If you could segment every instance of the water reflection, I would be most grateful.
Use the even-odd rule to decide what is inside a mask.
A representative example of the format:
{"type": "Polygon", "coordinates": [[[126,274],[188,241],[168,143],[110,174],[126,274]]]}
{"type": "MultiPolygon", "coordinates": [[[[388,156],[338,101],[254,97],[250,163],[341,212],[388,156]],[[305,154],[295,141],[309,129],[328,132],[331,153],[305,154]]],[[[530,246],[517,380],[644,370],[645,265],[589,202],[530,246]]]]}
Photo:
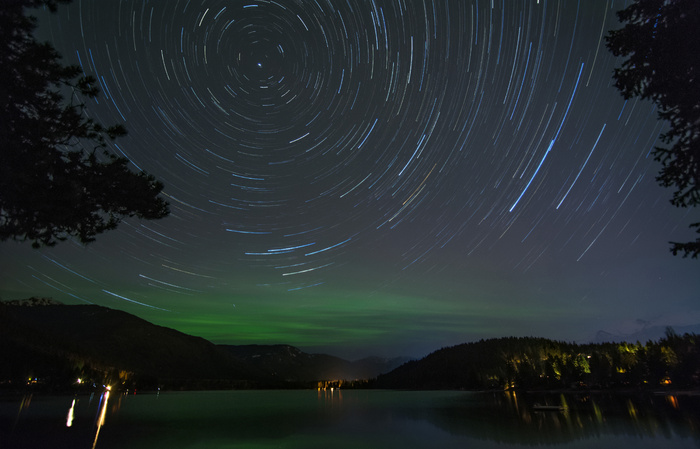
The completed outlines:
{"type": "Polygon", "coordinates": [[[16,428],[17,424],[22,416],[23,412],[27,411],[31,403],[33,395],[24,395],[21,400],[19,406],[12,428],[16,428]]]}
{"type": "Polygon", "coordinates": [[[76,399],[73,399],[66,418],[66,427],[71,427],[73,423],[74,416],[75,410],[76,399]]]}
{"type": "Polygon", "coordinates": [[[336,389],[314,391],[250,391],[192,392],[130,395],[108,392],[92,396],[54,397],[38,396],[0,402],[0,448],[33,447],[109,449],[113,448],[192,447],[218,447],[349,448],[360,447],[405,448],[521,447],[542,445],[568,447],[573,443],[597,447],[687,447],[689,442],[700,448],[700,396],[670,396],[579,394],[531,394],[508,392],[476,393],[446,391],[420,392],[336,389]],[[561,411],[548,409],[537,410],[535,404],[566,407],[561,411]]]}
{"type": "Polygon", "coordinates": [[[318,389],[317,393],[317,397],[319,406],[326,410],[330,410],[335,409],[342,407],[343,403],[343,389],[329,388],[327,389],[318,389]]]}
{"type": "Polygon", "coordinates": [[[501,443],[558,444],[607,435],[624,435],[633,437],[670,438],[675,435],[700,442],[700,398],[689,396],[673,396],[582,394],[518,394],[514,392],[465,395],[452,400],[440,407],[428,419],[437,426],[453,434],[464,435],[501,443]],[[537,410],[535,404],[562,405],[562,410],[537,410]],[[499,428],[508,428],[509,432],[498,432],[499,428]]]}
{"type": "Polygon", "coordinates": [[[665,397],[667,398],[666,399],[671,406],[675,409],[679,409],[678,401],[675,395],[669,395],[665,397]]]}
{"type": "Polygon", "coordinates": [[[95,437],[93,442],[92,449],[95,449],[98,439],[100,431],[105,422],[108,401],[110,395],[110,391],[105,391],[101,396],[100,401],[99,412],[98,416],[96,420],[96,430],[95,437]]]}

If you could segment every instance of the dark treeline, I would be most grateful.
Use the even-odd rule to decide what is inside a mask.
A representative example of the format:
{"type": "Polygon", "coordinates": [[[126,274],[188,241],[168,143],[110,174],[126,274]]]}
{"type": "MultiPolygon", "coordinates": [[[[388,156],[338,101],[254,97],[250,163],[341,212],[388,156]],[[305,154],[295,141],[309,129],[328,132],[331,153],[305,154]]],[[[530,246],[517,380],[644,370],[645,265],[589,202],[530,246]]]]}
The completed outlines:
{"type": "Polygon", "coordinates": [[[325,354],[308,354],[290,345],[217,345],[207,340],[153,324],[125,312],[94,305],[65,305],[47,298],[31,298],[23,301],[0,301],[0,392],[24,390],[52,392],[71,391],[90,391],[108,386],[121,390],[152,390],[159,389],[182,390],[334,388],[367,388],[369,379],[398,366],[406,359],[368,358],[352,362],[325,354]]]}
{"type": "Polygon", "coordinates": [[[18,303],[0,301],[0,392],[30,389],[36,391],[91,390],[106,385],[125,390],[179,389],[334,388],[469,389],[618,389],[645,388],[700,389],[700,336],[693,334],[678,335],[669,327],[665,337],[656,342],[587,344],[581,345],[538,338],[505,338],[484,340],[441,349],[418,361],[409,362],[389,372],[400,360],[367,359],[351,362],[323,354],[307,354],[289,345],[255,346],[225,346],[150,323],[127,313],[94,305],[67,306],[50,300],[34,298],[18,303]]]}
{"type": "Polygon", "coordinates": [[[700,387],[700,358],[699,337],[694,334],[679,335],[669,328],[665,337],[655,342],[585,344],[581,345],[538,338],[519,338],[513,337],[478,341],[441,349],[420,360],[407,363],[387,374],[379,376],[376,384],[382,388],[421,389],[562,389],[579,388],[602,389],[645,388],[657,389],[661,387],[686,389],[700,387]]]}

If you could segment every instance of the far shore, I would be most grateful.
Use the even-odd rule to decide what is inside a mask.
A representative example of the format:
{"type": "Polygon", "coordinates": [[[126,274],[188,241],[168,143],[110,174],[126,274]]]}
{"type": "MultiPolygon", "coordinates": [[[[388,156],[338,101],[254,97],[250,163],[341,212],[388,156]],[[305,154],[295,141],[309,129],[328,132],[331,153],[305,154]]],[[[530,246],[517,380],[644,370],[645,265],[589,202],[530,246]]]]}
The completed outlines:
{"type": "Polygon", "coordinates": [[[529,396],[562,394],[573,395],[636,395],[669,396],[700,396],[700,389],[663,389],[641,388],[609,388],[605,389],[597,388],[587,389],[583,388],[559,389],[498,389],[478,390],[456,389],[396,389],[367,387],[363,388],[345,388],[341,387],[322,389],[312,387],[308,382],[303,385],[298,384],[282,385],[262,385],[244,388],[212,388],[202,385],[198,388],[186,388],[176,385],[169,386],[164,385],[160,388],[138,388],[134,389],[108,388],[102,386],[78,388],[41,386],[25,386],[15,387],[4,385],[0,387],[0,397],[13,397],[31,394],[44,395],[82,395],[100,393],[107,391],[120,394],[147,394],[177,392],[217,391],[291,391],[296,390],[319,391],[347,391],[358,390],[419,392],[424,391],[450,391],[470,393],[509,393],[524,394],[529,396]]]}

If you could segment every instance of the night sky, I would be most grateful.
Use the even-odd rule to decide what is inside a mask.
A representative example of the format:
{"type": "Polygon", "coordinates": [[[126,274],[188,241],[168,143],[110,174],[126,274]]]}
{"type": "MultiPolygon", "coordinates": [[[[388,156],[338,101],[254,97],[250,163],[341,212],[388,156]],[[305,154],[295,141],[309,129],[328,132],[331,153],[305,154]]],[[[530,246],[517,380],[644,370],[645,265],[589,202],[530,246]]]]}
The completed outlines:
{"type": "Polygon", "coordinates": [[[324,352],[352,359],[368,355],[423,355],[444,346],[491,337],[534,336],[588,343],[601,331],[628,335],[650,326],[681,326],[700,324],[700,261],[671,256],[668,243],[696,238],[686,225],[699,219],[699,211],[672,208],[671,192],[654,181],[660,166],[650,153],[664,127],[650,102],[623,99],[612,85],[611,72],[619,62],[605,48],[604,34],[619,26],[615,14],[626,2],[615,0],[330,1],[77,0],[54,15],[40,13],[40,38],[51,40],[69,63],[76,63],[100,82],[101,97],[87,103],[90,116],[106,124],[123,123],[130,133],[111,147],[163,182],[172,215],[160,221],[127,220],[86,247],[71,241],[36,251],[27,243],[3,242],[0,272],[0,295],[4,300],[43,295],[70,304],[93,303],[129,312],[153,322],[224,344],[291,344],[309,352],[324,352]]]}

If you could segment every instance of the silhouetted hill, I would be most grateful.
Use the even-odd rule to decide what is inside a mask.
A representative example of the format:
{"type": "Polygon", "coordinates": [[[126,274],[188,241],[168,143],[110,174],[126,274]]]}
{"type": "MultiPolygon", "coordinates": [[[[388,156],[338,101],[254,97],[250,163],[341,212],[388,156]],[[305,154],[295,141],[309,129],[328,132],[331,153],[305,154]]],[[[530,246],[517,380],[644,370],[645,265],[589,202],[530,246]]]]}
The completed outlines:
{"type": "Polygon", "coordinates": [[[0,357],[3,362],[0,374],[7,379],[22,377],[28,372],[48,372],[55,376],[67,376],[71,371],[78,375],[87,369],[107,373],[111,371],[121,372],[122,379],[131,376],[165,379],[226,379],[231,380],[264,379],[264,375],[223,349],[204,339],[187,335],[175,330],[152,324],[128,313],[95,305],[36,305],[0,303],[0,357]]]}
{"type": "Polygon", "coordinates": [[[508,376],[510,359],[528,358],[528,353],[540,352],[540,348],[547,349],[560,343],[541,338],[511,338],[506,338],[483,340],[440,349],[417,361],[411,361],[386,374],[378,376],[377,385],[382,388],[421,389],[459,389],[504,388],[508,376]]]}
{"type": "Polygon", "coordinates": [[[40,377],[42,381],[57,385],[73,382],[78,378],[89,379],[93,382],[149,387],[164,385],[171,388],[244,388],[303,386],[320,380],[349,380],[373,378],[400,365],[406,359],[390,359],[370,358],[352,362],[324,354],[309,354],[289,345],[216,345],[202,338],[191,336],[169,328],[155,325],[128,313],[95,305],[65,305],[47,298],[31,298],[27,300],[0,302],[0,382],[25,383],[29,377],[40,377]]]}
{"type": "Polygon", "coordinates": [[[231,354],[249,363],[264,372],[284,381],[291,382],[342,379],[346,379],[345,374],[349,372],[350,362],[333,356],[322,354],[307,354],[295,347],[287,345],[220,345],[231,354]]]}
{"type": "Polygon", "coordinates": [[[420,360],[409,362],[392,371],[377,378],[377,386],[381,388],[416,389],[447,389],[560,388],[613,388],[624,387],[659,388],[663,386],[681,388],[696,388],[700,386],[700,337],[694,334],[677,335],[672,329],[667,329],[666,337],[657,342],[637,343],[608,343],[580,345],[541,338],[501,338],[463,344],[438,350],[420,360]]]}
{"type": "Polygon", "coordinates": [[[387,359],[376,357],[371,357],[352,362],[334,356],[323,354],[308,354],[295,347],[287,345],[221,345],[227,350],[238,358],[244,360],[260,370],[281,380],[289,382],[304,382],[322,380],[334,380],[338,379],[349,380],[374,378],[380,374],[388,372],[405,362],[406,358],[397,358],[387,359]]]}

